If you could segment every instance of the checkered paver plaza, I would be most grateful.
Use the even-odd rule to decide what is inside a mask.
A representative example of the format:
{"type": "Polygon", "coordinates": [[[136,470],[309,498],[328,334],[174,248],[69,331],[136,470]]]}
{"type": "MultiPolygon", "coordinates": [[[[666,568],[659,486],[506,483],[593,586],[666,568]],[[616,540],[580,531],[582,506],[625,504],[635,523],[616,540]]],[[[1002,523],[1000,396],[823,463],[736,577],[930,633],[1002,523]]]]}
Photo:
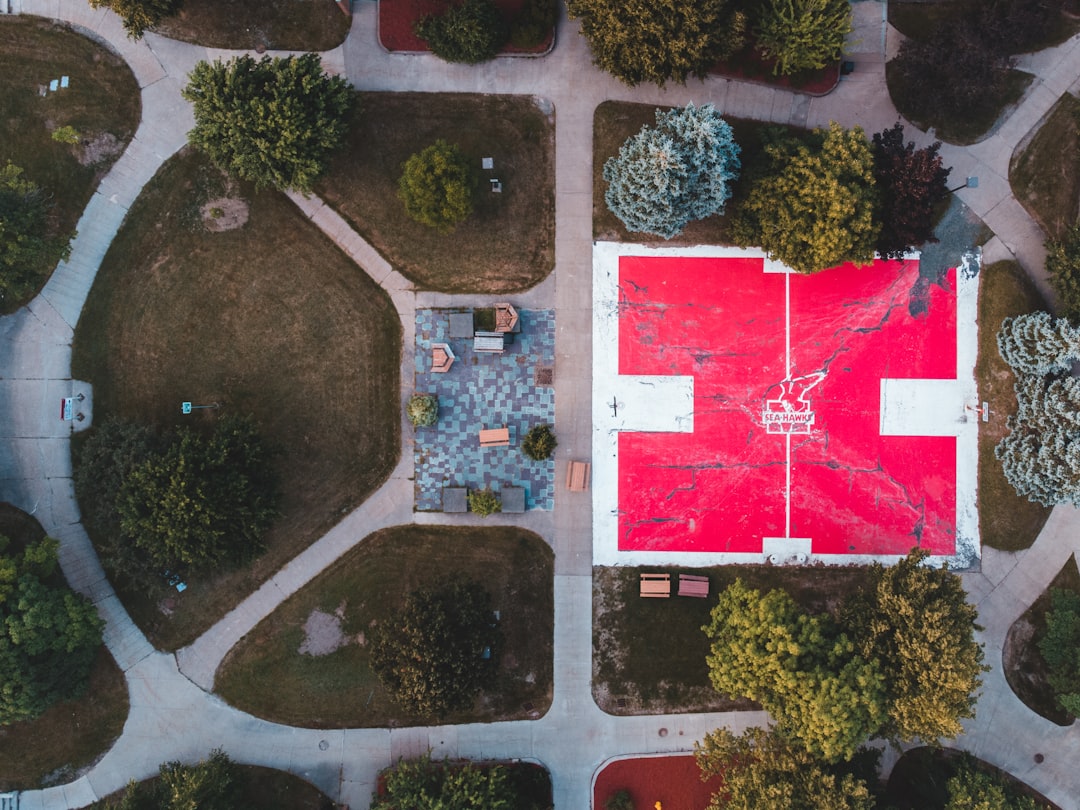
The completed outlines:
{"type": "Polygon", "coordinates": [[[552,509],[554,487],[554,461],[533,462],[520,452],[520,440],[532,425],[543,422],[554,424],[554,388],[536,384],[537,368],[550,368],[554,363],[554,312],[550,310],[519,310],[520,330],[502,353],[473,352],[472,339],[452,339],[448,336],[451,310],[429,308],[416,311],[415,392],[437,394],[439,401],[439,422],[430,428],[417,428],[415,447],[415,505],[419,511],[436,511],[442,508],[442,488],[450,485],[477,489],[489,484],[498,493],[505,485],[525,488],[526,509],[552,509]],[[431,373],[431,344],[448,342],[457,360],[446,373],[431,373]],[[509,427],[511,446],[480,448],[478,435],[481,428],[509,427]]]}

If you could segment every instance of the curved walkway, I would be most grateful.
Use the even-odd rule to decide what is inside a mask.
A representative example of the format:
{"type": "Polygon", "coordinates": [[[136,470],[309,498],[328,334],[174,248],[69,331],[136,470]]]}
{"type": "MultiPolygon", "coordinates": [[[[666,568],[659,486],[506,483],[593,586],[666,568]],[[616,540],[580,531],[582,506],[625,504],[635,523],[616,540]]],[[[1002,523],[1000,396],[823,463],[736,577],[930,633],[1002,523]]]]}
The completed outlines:
{"type": "MultiPolygon", "coordinates": [[[[765,721],[762,713],[613,717],[599,711],[591,697],[591,515],[589,499],[558,491],[554,513],[528,514],[522,520],[556,548],[555,680],[553,706],[542,720],[423,728],[319,731],[286,727],[252,718],[210,695],[215,669],[232,645],[286,598],[372,530],[396,524],[449,518],[412,514],[412,454],[406,451],[385,486],[189,647],[174,656],[154,651],[124,611],[106,579],[81,524],[70,479],[69,430],[52,417],[51,401],[81,389],[70,377],[71,334],[102,258],[131,203],[159,166],[182,145],[192,117],[178,90],[196,60],[229,54],[150,36],[132,44],[111,12],[91,10],[84,0],[21,0],[22,12],[67,20],[108,41],[131,64],[143,93],[143,122],[126,152],[102,182],[81,220],[70,260],[59,266],[40,297],[25,309],[0,321],[0,409],[8,415],[0,429],[0,498],[32,512],[61,543],[61,563],[71,583],[95,601],[107,620],[106,641],[128,678],[132,709],[120,740],[88,773],[69,785],[22,794],[23,808],[77,808],[154,772],[165,759],[197,759],[217,745],[241,761],[292,770],[354,809],[367,807],[377,771],[403,756],[520,757],[542,760],[552,771],[557,809],[588,808],[593,770],[616,754],[685,750],[718,724],[739,729],[765,721]]],[[[884,5],[857,1],[853,53],[856,69],[829,97],[817,98],[721,79],[668,89],[626,87],[592,67],[585,42],[564,18],[556,51],[542,60],[505,59],[477,67],[451,66],[432,57],[387,54],[375,43],[375,4],[359,4],[346,45],[324,56],[329,69],[343,73],[360,89],[536,94],[553,102],[556,113],[556,272],[526,296],[558,309],[556,406],[560,440],[557,462],[589,453],[591,357],[586,348],[591,334],[592,118],[596,106],[607,98],[669,104],[713,102],[728,115],[814,127],[835,120],[876,132],[898,119],[884,88],[884,55],[894,45],[883,23],[884,5]]],[[[961,746],[1020,777],[1064,807],[1074,807],[1080,791],[1080,731],[1045,722],[1021,705],[1004,681],[1000,658],[1006,632],[1080,544],[1075,509],[1058,507],[1033,548],[1013,555],[985,549],[981,573],[964,574],[965,585],[979,609],[991,672],[961,746]]],[[[1007,169],[1012,149],[1080,73],[1080,37],[1023,60],[1038,77],[1022,101],[991,138],[972,147],[941,150],[957,176],[979,175],[979,187],[957,193],[998,235],[987,248],[988,259],[1013,254],[1042,285],[1042,235],[1008,190],[1007,169]]],[[[409,368],[415,308],[463,299],[417,292],[320,200],[293,197],[300,208],[389,292],[405,326],[405,368],[409,368]]],[[[908,127],[908,135],[924,143],[932,139],[908,127]]],[[[404,374],[402,397],[407,397],[412,373],[404,374]]]]}

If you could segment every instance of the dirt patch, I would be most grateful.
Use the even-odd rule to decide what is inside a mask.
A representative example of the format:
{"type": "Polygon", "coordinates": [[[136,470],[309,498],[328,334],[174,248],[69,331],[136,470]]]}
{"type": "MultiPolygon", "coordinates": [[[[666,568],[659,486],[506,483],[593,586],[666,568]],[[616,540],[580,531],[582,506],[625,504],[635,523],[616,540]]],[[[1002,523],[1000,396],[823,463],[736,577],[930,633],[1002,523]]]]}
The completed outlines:
{"type": "Polygon", "coordinates": [[[202,221],[207,230],[213,232],[222,232],[241,228],[247,223],[249,216],[249,207],[247,202],[241,198],[221,197],[206,202],[200,209],[202,221]]]}
{"type": "Polygon", "coordinates": [[[304,638],[298,650],[300,654],[315,656],[322,656],[329,655],[348,643],[348,639],[342,629],[345,606],[343,602],[332,615],[317,609],[310,613],[304,627],[304,638]]]}
{"type": "Polygon", "coordinates": [[[125,144],[110,132],[102,132],[92,137],[81,139],[75,150],[76,158],[82,166],[93,166],[112,159],[123,151],[125,144]]]}

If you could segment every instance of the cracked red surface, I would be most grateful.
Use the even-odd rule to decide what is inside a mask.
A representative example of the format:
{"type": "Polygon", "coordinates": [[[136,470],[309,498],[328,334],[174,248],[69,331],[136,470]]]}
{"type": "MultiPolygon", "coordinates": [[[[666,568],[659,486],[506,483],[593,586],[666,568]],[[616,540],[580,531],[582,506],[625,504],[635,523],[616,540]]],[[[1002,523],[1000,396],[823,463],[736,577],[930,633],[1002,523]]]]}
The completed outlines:
{"type": "Polygon", "coordinates": [[[950,555],[955,551],[956,487],[956,438],[949,436],[880,436],[880,381],[884,378],[954,379],[956,375],[956,315],[955,270],[935,285],[919,279],[918,262],[880,261],[864,269],[850,265],[809,276],[764,273],[762,259],[624,257],[619,260],[619,374],[691,375],[694,379],[694,433],[622,433],[619,437],[619,550],[761,552],[764,537],[812,538],[812,554],[902,554],[918,542],[933,554],[950,555]],[[791,517],[787,501],[787,434],[790,430],[791,517]],[[790,328],[787,323],[785,278],[790,279],[790,328]]]}

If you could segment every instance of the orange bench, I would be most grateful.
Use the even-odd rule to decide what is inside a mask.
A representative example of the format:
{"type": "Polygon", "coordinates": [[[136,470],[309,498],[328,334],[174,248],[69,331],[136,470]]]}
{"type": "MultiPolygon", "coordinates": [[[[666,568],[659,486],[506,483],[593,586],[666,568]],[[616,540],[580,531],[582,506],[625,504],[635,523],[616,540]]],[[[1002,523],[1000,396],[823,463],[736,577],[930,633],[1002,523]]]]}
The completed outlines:
{"type": "Polygon", "coordinates": [[[588,490],[589,485],[589,478],[591,470],[591,464],[585,462],[571,461],[568,463],[567,476],[567,490],[580,492],[588,490]]]}
{"type": "Polygon", "coordinates": [[[479,432],[479,442],[481,447],[491,447],[510,446],[509,429],[507,427],[492,429],[481,429],[479,432]]]}
{"type": "Polygon", "coordinates": [[[679,574],[679,584],[678,595],[683,596],[701,598],[707,598],[709,591],[709,581],[708,577],[695,575],[679,574]]]}
{"type": "Polygon", "coordinates": [[[640,597],[662,598],[666,598],[670,597],[670,575],[657,573],[642,573],[640,576],[640,597]]]}

